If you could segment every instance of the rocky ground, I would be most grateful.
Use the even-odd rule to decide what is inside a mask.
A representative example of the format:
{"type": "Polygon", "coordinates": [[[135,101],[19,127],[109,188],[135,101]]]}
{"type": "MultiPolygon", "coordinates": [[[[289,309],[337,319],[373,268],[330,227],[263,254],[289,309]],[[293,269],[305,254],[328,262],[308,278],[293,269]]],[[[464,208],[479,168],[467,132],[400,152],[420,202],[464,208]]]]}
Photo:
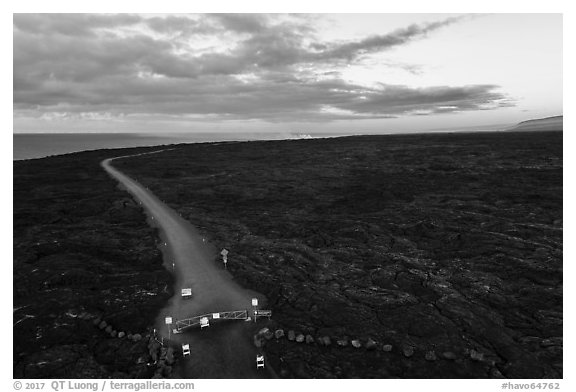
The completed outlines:
{"type": "MultiPolygon", "coordinates": [[[[171,151],[119,161],[114,166],[139,180],[208,235],[216,245],[230,249],[228,268],[242,285],[265,294],[274,313],[265,347],[270,362],[282,377],[525,378],[562,378],[562,132],[507,133],[371,136],[316,140],[280,141],[181,146],[171,151]],[[269,335],[280,328],[286,334],[277,339],[269,335]]],[[[73,241],[74,233],[47,236],[50,231],[43,227],[46,246],[53,247],[52,241],[73,241]]],[[[32,262],[22,261],[27,268],[20,279],[32,279],[39,258],[32,262]]],[[[48,276],[26,287],[42,287],[48,276]]],[[[75,205],[58,198],[64,209],[75,205]]],[[[72,256],[67,271],[75,271],[72,256]]],[[[127,224],[119,216],[117,225],[127,224]]],[[[57,219],[46,214],[44,221],[57,219]]]]}
{"type": "Polygon", "coordinates": [[[171,293],[171,278],[162,265],[161,255],[156,246],[157,234],[148,224],[141,208],[99,167],[102,159],[136,150],[118,150],[80,153],[34,160],[14,162],[14,193],[13,326],[13,374],[15,378],[96,378],[153,377],[158,368],[146,364],[152,361],[156,347],[150,348],[149,334],[158,310],[164,306],[171,293]]]}

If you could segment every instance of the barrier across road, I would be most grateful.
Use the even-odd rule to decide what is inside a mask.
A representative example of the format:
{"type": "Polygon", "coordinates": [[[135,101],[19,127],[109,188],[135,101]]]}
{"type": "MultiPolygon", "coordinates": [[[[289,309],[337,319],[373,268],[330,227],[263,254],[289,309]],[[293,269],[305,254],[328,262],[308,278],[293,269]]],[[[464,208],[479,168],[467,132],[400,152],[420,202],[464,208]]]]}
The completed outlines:
{"type": "Polygon", "coordinates": [[[210,313],[199,315],[184,319],[176,321],[175,326],[174,332],[178,333],[187,328],[201,325],[201,321],[202,319],[210,321],[211,320],[244,320],[248,319],[248,310],[237,310],[235,311],[229,311],[214,313],[210,313]]]}

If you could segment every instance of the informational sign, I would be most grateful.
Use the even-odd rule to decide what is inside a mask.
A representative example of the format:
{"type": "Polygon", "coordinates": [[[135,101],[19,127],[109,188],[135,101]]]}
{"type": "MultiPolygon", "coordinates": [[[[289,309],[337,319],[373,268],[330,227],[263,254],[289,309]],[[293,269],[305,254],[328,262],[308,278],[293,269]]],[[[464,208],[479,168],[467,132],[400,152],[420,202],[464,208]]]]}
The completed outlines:
{"type": "Polygon", "coordinates": [[[256,359],[257,369],[263,368],[265,367],[264,362],[264,356],[262,355],[257,355],[256,359]]]}
{"type": "Polygon", "coordinates": [[[209,325],[209,319],[206,317],[202,317],[200,320],[200,326],[201,328],[208,327],[209,325]]]}
{"type": "Polygon", "coordinates": [[[213,313],[212,316],[213,319],[218,319],[220,318],[220,314],[218,313],[213,313]]]}
{"type": "Polygon", "coordinates": [[[192,296],[192,289],[190,288],[185,288],[181,290],[181,293],[182,297],[187,298],[192,296]]]}
{"type": "Polygon", "coordinates": [[[252,306],[256,307],[257,305],[258,307],[258,300],[257,298],[253,298],[252,301],[252,306]]]}
{"type": "Polygon", "coordinates": [[[165,323],[168,325],[172,324],[172,317],[166,317],[165,319],[165,323]]]}

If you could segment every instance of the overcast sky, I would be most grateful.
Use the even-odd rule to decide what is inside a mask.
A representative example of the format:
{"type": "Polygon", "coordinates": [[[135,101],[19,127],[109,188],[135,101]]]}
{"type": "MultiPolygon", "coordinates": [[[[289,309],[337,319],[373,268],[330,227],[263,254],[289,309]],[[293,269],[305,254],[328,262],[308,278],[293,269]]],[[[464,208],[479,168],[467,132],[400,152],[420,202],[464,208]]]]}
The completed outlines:
{"type": "Polygon", "coordinates": [[[433,14],[328,14],[305,15],[228,14],[202,15],[15,14],[13,20],[14,132],[173,132],[194,131],[347,132],[357,133],[407,131],[514,123],[528,119],[562,114],[562,16],[558,14],[493,14],[489,15],[433,14]]]}

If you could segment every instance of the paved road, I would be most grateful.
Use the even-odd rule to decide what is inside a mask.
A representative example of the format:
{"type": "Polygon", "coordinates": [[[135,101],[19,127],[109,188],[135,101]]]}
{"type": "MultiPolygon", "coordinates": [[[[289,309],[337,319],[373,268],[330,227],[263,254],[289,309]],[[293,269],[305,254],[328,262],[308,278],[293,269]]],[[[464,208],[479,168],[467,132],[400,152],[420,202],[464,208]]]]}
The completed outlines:
{"type": "MultiPolygon", "coordinates": [[[[127,158],[131,156],[123,156],[104,160],[101,165],[109,174],[120,182],[146,210],[150,224],[160,229],[163,246],[164,263],[166,268],[175,274],[175,295],[160,313],[156,322],[156,329],[167,338],[168,329],[164,322],[167,315],[176,320],[207,313],[234,310],[252,309],[251,298],[259,298],[260,309],[265,303],[265,298],[260,294],[244,289],[234,282],[229,275],[215,259],[219,255],[219,251],[205,241],[194,227],[156,197],[146,188],[113,167],[111,163],[113,159],[127,158]],[[181,287],[192,287],[193,298],[184,300],[179,295],[181,287]]],[[[183,360],[175,371],[175,376],[181,378],[267,378],[275,376],[273,371],[268,365],[265,371],[256,369],[255,361],[258,350],[253,344],[251,338],[254,327],[253,323],[239,320],[223,320],[204,329],[192,328],[181,334],[171,336],[171,340],[178,343],[190,343],[192,354],[183,360]]],[[[234,255],[229,254],[229,263],[234,263],[234,255]]]]}

